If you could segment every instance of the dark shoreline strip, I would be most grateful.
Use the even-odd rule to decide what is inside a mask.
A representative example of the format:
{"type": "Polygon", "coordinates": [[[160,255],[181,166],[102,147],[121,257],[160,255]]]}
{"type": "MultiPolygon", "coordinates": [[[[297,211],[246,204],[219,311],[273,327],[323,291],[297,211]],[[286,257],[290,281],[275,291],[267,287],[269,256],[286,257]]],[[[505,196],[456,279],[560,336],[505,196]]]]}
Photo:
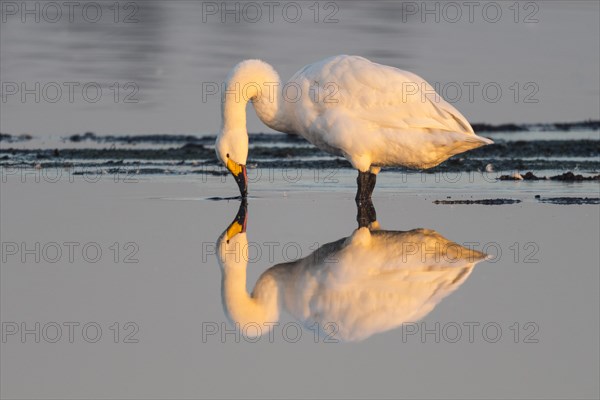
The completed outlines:
{"type": "Polygon", "coordinates": [[[499,198],[497,199],[491,199],[469,200],[437,200],[433,201],[434,204],[455,205],[498,205],[517,204],[522,202],[518,199],[505,199],[499,198]]]}
{"type": "MultiPolygon", "coordinates": [[[[99,142],[132,143],[152,143],[156,144],[175,143],[201,143],[210,144],[214,143],[215,135],[198,136],[190,134],[171,135],[165,134],[127,135],[97,135],[91,131],[81,134],[75,134],[64,138],[72,142],[91,141],[99,142]]],[[[600,120],[584,120],[586,121],[545,123],[529,123],[521,124],[509,123],[501,124],[473,123],[472,127],[476,133],[491,133],[502,132],[506,133],[515,132],[554,131],[591,130],[600,130],[600,120]]],[[[250,142],[304,142],[304,139],[295,135],[279,134],[250,133],[250,142]]],[[[5,133],[0,133],[0,142],[15,142],[31,140],[32,136],[28,134],[18,135],[13,135],[5,133]]]]}

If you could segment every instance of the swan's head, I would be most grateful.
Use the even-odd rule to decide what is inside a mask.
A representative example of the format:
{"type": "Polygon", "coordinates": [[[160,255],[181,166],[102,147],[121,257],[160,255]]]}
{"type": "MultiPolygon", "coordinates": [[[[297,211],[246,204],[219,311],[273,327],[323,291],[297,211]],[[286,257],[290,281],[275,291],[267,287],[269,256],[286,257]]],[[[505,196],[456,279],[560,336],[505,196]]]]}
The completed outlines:
{"type": "Polygon", "coordinates": [[[247,133],[243,133],[232,134],[222,131],[217,138],[215,149],[217,157],[229,171],[233,176],[239,188],[242,197],[247,197],[247,177],[246,164],[248,152],[248,148],[247,133]]]}
{"type": "Polygon", "coordinates": [[[278,107],[278,90],[279,76],[269,64],[259,60],[246,60],[239,63],[231,70],[226,79],[226,89],[222,94],[222,128],[216,142],[216,149],[217,157],[233,175],[240,189],[242,197],[246,197],[247,189],[246,164],[248,153],[248,136],[246,124],[246,107],[248,100],[252,102],[260,119],[270,127],[282,130],[286,127],[277,116],[278,107]]]}

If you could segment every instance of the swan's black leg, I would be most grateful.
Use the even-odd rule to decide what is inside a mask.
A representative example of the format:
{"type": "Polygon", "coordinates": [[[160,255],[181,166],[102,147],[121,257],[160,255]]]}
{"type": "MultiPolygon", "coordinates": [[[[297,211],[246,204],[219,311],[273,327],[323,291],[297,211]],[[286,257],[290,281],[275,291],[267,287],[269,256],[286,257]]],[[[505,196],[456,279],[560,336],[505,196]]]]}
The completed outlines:
{"type": "Polygon", "coordinates": [[[376,175],[372,173],[368,172],[361,172],[360,170],[357,179],[357,187],[358,185],[357,193],[355,199],[358,205],[360,205],[360,202],[371,199],[371,196],[376,184],[376,175]]]}
{"type": "Polygon", "coordinates": [[[369,228],[370,224],[378,219],[376,217],[376,212],[373,204],[370,198],[366,200],[357,201],[357,220],[359,228],[365,227],[369,228]]]}

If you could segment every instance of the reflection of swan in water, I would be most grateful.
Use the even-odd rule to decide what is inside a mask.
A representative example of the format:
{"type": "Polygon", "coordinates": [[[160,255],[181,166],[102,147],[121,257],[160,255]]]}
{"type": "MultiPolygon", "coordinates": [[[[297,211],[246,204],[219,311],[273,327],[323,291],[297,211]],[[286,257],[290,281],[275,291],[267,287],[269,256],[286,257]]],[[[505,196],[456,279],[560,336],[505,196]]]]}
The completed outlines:
{"type": "Polygon", "coordinates": [[[278,321],[280,304],[307,327],[316,323],[328,333],[335,329],[335,338],[345,341],[359,341],[379,332],[387,331],[408,322],[415,322],[424,317],[444,298],[454,291],[467,279],[476,263],[486,258],[485,254],[468,249],[446,239],[431,229],[418,229],[407,231],[371,231],[366,227],[358,228],[348,237],[324,245],[305,258],[271,267],[260,276],[251,295],[246,291],[247,239],[245,231],[246,207],[243,202],[236,219],[218,239],[217,257],[222,268],[222,295],[224,308],[230,319],[242,327],[248,324],[259,324],[265,334],[271,324],[278,321]]]}

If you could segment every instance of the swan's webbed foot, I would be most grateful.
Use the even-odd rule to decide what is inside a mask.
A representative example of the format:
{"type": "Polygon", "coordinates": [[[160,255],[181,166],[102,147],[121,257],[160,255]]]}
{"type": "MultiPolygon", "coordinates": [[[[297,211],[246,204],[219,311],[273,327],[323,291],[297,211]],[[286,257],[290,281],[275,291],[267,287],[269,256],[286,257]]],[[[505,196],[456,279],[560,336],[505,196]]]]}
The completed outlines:
{"type": "Polygon", "coordinates": [[[370,229],[371,228],[371,224],[377,220],[376,213],[374,206],[371,199],[361,201],[357,201],[357,220],[359,228],[366,227],[370,229]]]}
{"type": "Polygon", "coordinates": [[[355,199],[358,207],[360,203],[371,199],[372,194],[376,184],[376,179],[377,175],[372,173],[368,171],[364,172],[359,171],[357,179],[357,187],[358,185],[357,193],[355,199]]]}

